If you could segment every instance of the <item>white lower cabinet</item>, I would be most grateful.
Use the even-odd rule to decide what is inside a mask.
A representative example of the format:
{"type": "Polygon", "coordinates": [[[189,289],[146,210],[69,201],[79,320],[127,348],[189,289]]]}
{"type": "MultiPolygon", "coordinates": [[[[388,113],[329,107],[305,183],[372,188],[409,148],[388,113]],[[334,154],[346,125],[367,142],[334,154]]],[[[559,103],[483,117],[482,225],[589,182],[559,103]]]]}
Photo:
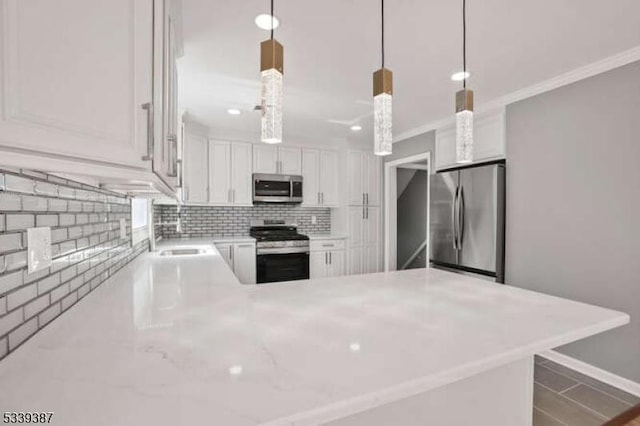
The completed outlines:
{"type": "Polygon", "coordinates": [[[215,243],[216,247],[225,261],[232,270],[240,282],[244,284],[256,284],[256,246],[254,242],[243,242],[241,243],[215,243]]]}
{"type": "Polygon", "coordinates": [[[345,274],[345,259],[344,240],[338,239],[329,239],[325,240],[312,240],[310,246],[310,279],[327,277],[340,276],[345,274]]]}
{"type": "Polygon", "coordinates": [[[363,206],[351,206],[349,212],[349,241],[348,258],[349,266],[348,268],[349,274],[362,274],[380,272],[380,246],[381,242],[380,233],[381,224],[379,207],[363,206]]]}

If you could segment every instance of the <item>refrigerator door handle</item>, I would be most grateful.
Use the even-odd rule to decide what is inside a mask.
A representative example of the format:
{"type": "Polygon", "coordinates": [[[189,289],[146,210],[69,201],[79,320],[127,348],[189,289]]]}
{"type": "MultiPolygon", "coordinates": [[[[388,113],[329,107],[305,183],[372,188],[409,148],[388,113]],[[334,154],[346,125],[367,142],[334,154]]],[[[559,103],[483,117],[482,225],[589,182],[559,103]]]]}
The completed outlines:
{"type": "Polygon", "coordinates": [[[451,218],[453,229],[453,249],[456,250],[458,249],[457,242],[458,238],[457,225],[458,222],[457,217],[458,192],[459,188],[457,186],[455,192],[453,199],[451,211],[451,218]]]}
{"type": "Polygon", "coordinates": [[[463,241],[464,231],[465,208],[464,189],[461,185],[458,197],[459,198],[458,203],[458,225],[457,229],[458,239],[457,245],[459,250],[461,250],[463,241]]]}

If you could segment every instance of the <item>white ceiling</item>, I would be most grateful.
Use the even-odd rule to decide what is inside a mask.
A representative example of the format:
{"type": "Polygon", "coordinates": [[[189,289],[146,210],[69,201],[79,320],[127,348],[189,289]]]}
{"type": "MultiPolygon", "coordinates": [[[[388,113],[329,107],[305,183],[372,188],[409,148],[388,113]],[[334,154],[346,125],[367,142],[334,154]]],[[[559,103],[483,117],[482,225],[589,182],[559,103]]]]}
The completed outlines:
{"type": "MultiPolygon", "coordinates": [[[[372,72],[380,67],[379,2],[374,0],[275,0],[275,15],[281,19],[281,27],[274,33],[285,49],[284,137],[287,143],[368,143],[372,136],[372,72]],[[350,132],[349,126],[356,123],[364,126],[360,133],[350,132]]],[[[467,85],[474,90],[477,106],[536,83],[640,45],[640,0],[469,0],[467,4],[468,40],[468,69],[473,73],[467,85]]],[[[252,22],[257,14],[268,13],[269,0],[182,0],[184,23],[184,56],[180,61],[181,105],[197,120],[209,126],[214,137],[257,141],[260,127],[259,113],[250,111],[259,101],[259,43],[270,35],[252,22]],[[232,117],[225,112],[229,108],[240,108],[244,114],[232,117]]],[[[386,2],[386,66],[394,72],[394,133],[398,135],[453,114],[455,93],[461,85],[450,80],[450,74],[461,69],[461,0],[396,0],[386,2]]]]}

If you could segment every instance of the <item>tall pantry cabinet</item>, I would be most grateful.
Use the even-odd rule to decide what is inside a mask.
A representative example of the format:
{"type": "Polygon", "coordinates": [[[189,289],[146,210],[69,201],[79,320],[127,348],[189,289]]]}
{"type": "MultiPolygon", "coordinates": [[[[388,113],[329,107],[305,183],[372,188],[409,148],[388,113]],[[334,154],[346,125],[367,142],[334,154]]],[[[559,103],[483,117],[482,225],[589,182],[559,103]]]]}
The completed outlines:
{"type": "Polygon", "coordinates": [[[380,272],[381,242],[381,178],[382,164],[381,159],[370,152],[358,151],[350,151],[347,155],[348,219],[348,273],[353,274],[380,272]]]}

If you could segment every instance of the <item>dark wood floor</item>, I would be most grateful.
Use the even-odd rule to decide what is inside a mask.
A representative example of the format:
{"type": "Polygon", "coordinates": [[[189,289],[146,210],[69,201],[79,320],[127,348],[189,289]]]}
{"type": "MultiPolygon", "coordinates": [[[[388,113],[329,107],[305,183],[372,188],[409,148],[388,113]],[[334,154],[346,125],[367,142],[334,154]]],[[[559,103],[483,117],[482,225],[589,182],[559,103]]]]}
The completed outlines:
{"type": "Polygon", "coordinates": [[[536,357],[534,392],[534,426],[600,426],[608,420],[627,410],[633,406],[640,403],[640,398],[546,359],[541,357],[536,357]]]}

